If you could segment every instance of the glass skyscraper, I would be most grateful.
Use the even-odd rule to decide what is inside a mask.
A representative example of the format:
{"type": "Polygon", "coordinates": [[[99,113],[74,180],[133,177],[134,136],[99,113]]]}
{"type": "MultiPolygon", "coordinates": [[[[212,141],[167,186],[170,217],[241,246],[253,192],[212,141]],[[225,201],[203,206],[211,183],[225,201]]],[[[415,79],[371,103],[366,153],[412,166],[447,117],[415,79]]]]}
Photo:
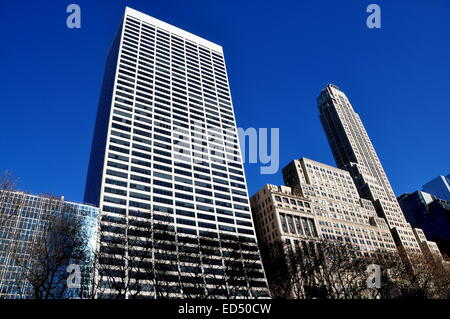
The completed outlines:
{"type": "Polygon", "coordinates": [[[428,182],[421,187],[424,191],[433,195],[440,199],[447,200],[445,201],[450,201],[450,174],[446,175],[448,176],[439,176],[428,182]]]}
{"type": "Polygon", "coordinates": [[[38,196],[25,193],[0,190],[0,299],[36,298],[36,290],[41,290],[42,298],[80,298],[89,294],[91,289],[92,275],[92,268],[95,250],[97,230],[98,208],[88,205],[64,201],[64,198],[54,198],[47,196],[38,196]],[[67,266],[72,263],[77,263],[81,272],[81,290],[73,291],[66,286],[67,266]],[[71,236],[78,238],[67,238],[71,236]]]}
{"type": "MultiPolygon", "coordinates": [[[[109,250],[113,242],[119,244],[121,253],[128,256],[140,254],[141,258],[134,271],[128,268],[116,274],[128,278],[134,284],[125,294],[125,299],[136,293],[139,276],[149,268],[155,269],[141,288],[141,297],[158,297],[158,289],[173,297],[186,296],[194,291],[203,296],[246,297],[268,296],[267,285],[259,254],[249,202],[235,119],[222,47],[206,40],[130,8],[126,8],[124,18],[109,53],[97,116],[85,193],[85,201],[97,205],[101,209],[100,251],[108,256],[100,261],[102,269],[116,269],[121,262],[115,253],[109,250]],[[169,236],[162,239],[151,238],[150,249],[145,257],[138,241],[153,234],[156,224],[164,223],[169,236]],[[167,287],[157,286],[155,270],[165,268],[168,272],[161,278],[170,283],[167,287]],[[149,225],[150,232],[145,235],[138,232],[142,225],[149,225]],[[250,268],[254,270],[251,275],[243,273],[250,268]],[[200,276],[193,281],[193,273],[200,276]],[[190,258],[184,258],[187,250],[190,258]]],[[[102,273],[97,273],[99,284],[110,297],[119,294],[120,289],[102,281],[102,273]]]]}

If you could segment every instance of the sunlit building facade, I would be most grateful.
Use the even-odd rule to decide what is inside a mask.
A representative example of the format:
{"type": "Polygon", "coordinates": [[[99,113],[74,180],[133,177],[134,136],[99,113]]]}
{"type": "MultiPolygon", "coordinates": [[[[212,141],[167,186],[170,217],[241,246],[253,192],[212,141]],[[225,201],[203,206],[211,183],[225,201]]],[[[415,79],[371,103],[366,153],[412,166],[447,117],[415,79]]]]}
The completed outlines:
{"type": "Polygon", "coordinates": [[[385,220],[377,216],[376,210],[370,201],[359,196],[355,185],[348,171],[305,158],[293,161],[282,170],[285,184],[293,188],[294,192],[311,200],[319,229],[324,239],[332,240],[358,247],[362,254],[368,255],[372,252],[385,251],[396,251],[396,247],[385,220]]]}
{"type": "Polygon", "coordinates": [[[285,186],[266,185],[251,198],[252,210],[260,239],[269,244],[273,244],[280,241],[288,244],[295,249],[311,249],[311,245],[320,240],[336,241],[346,245],[355,247],[360,255],[370,255],[370,253],[382,251],[396,252],[396,247],[386,222],[378,216],[371,202],[365,199],[360,198],[349,172],[305,158],[290,162],[283,170],[285,186]]]}
{"type": "MultiPolygon", "coordinates": [[[[118,276],[130,276],[131,282],[137,282],[138,273],[146,267],[160,267],[169,260],[173,265],[165,278],[172,283],[163,289],[172,297],[183,297],[188,290],[200,289],[198,285],[190,285],[193,269],[204,276],[204,295],[248,297],[268,297],[267,285],[259,254],[248,197],[226,67],[222,47],[204,39],[130,8],[126,8],[124,19],[109,53],[97,117],[85,194],[85,201],[99,206],[102,214],[99,246],[100,252],[107,253],[108,246],[119,238],[127,240],[125,254],[135,254],[140,248],[129,241],[137,241],[136,227],[150,221],[164,221],[172,235],[172,240],[184,243],[182,248],[159,250],[162,240],[155,244],[137,272],[126,271],[118,276]],[[238,255],[232,263],[245,269],[251,265],[256,270],[253,277],[231,281],[227,264],[232,254],[238,255]],[[180,254],[191,247],[192,268],[180,266],[180,254]],[[232,241],[239,242],[237,250],[229,248],[232,241]]],[[[142,296],[153,298],[157,288],[153,280],[143,287],[142,296]]],[[[103,259],[103,267],[114,269],[118,262],[112,252],[108,258],[103,259]]],[[[117,295],[117,290],[101,282],[109,296],[117,295]]],[[[173,247],[169,240],[164,247],[173,247]]]]}
{"type": "Polygon", "coordinates": [[[317,99],[320,115],[320,119],[336,162],[337,166],[350,172],[360,196],[372,202],[379,216],[385,219],[391,231],[399,251],[403,252],[407,255],[421,254],[421,250],[412,228],[405,218],[392,188],[370,139],[359,116],[354,110],[347,97],[337,86],[330,84],[323,89],[317,99]]]}

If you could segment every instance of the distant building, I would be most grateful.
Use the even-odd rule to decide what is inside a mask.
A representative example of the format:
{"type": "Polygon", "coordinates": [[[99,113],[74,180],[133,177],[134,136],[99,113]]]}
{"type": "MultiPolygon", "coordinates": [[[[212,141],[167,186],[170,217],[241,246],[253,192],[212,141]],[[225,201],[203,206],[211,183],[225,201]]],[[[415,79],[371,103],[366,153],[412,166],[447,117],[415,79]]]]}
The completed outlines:
{"type": "MultiPolygon", "coordinates": [[[[75,293],[68,289],[65,281],[55,284],[56,280],[52,282],[53,288],[48,290],[55,294],[63,291],[63,298],[78,297],[81,293],[86,294],[90,288],[92,267],[92,254],[95,250],[98,208],[92,206],[64,201],[64,197],[56,198],[32,195],[21,192],[0,191],[0,299],[34,298],[33,288],[27,277],[37,276],[40,267],[48,266],[54,268],[52,256],[47,259],[40,254],[43,252],[50,255],[59,249],[68,249],[62,253],[72,253],[71,248],[69,242],[74,238],[64,238],[64,235],[76,234],[83,237],[77,249],[86,253],[83,257],[83,264],[79,265],[81,273],[81,290],[75,293]],[[74,229],[74,233],[49,233],[51,223],[58,226],[60,231],[74,229]],[[69,245],[65,248],[60,247],[62,239],[69,245]]],[[[67,265],[60,264],[57,270],[52,269],[48,270],[52,275],[59,274],[67,275],[67,265]]]]}
{"type": "Polygon", "coordinates": [[[446,176],[439,176],[430,181],[422,186],[423,191],[431,194],[437,197],[438,198],[448,201],[450,201],[450,174],[446,176]]]}
{"type": "Polygon", "coordinates": [[[320,118],[338,168],[349,170],[361,197],[372,201],[378,215],[385,219],[391,231],[399,252],[405,252],[406,256],[421,255],[421,248],[410,225],[407,221],[397,201],[393,190],[373,145],[359,115],[355,112],[347,96],[336,86],[329,83],[321,92],[317,100],[320,113],[320,118]]]}
{"type": "Polygon", "coordinates": [[[425,235],[429,240],[435,241],[443,253],[450,255],[450,202],[438,198],[428,193],[421,191],[417,191],[413,193],[405,193],[398,197],[398,201],[409,223],[414,227],[422,228],[425,235]]]}

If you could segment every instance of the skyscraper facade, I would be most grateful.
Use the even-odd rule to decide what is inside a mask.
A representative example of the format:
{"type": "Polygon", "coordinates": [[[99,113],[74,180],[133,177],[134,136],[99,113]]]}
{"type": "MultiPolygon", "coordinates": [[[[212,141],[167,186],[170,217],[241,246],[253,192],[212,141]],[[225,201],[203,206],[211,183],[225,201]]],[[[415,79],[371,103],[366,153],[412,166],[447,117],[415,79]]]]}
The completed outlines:
{"type": "Polygon", "coordinates": [[[372,201],[379,216],[385,218],[399,249],[408,254],[420,253],[420,248],[411,227],[406,220],[393,192],[392,188],[370,139],[359,116],[354,110],[345,94],[335,85],[327,85],[321,92],[317,100],[320,113],[320,119],[336,162],[338,167],[349,171],[355,183],[361,197],[372,201]]]}
{"type": "Polygon", "coordinates": [[[255,217],[256,228],[260,238],[269,245],[278,242],[288,243],[295,250],[304,249],[323,239],[339,242],[357,248],[359,256],[368,256],[373,252],[385,251],[390,252],[397,250],[388,226],[385,220],[377,216],[375,209],[370,201],[359,197],[357,190],[348,171],[334,167],[305,158],[290,162],[283,170],[285,186],[266,185],[251,197],[252,212],[255,217]]]}
{"type": "Polygon", "coordinates": [[[378,217],[374,207],[370,201],[359,196],[355,185],[348,171],[305,158],[293,161],[282,170],[285,184],[291,187],[296,194],[309,198],[312,202],[312,207],[319,230],[324,239],[333,240],[359,248],[361,255],[369,255],[374,252],[386,251],[391,252],[396,250],[395,244],[386,222],[383,218],[378,217]]]}
{"type": "MultiPolygon", "coordinates": [[[[174,296],[184,296],[188,290],[193,290],[192,273],[201,274],[200,279],[205,284],[201,288],[206,295],[254,297],[268,295],[267,285],[256,241],[238,139],[234,113],[222,47],[192,34],[127,7],[124,19],[109,53],[97,116],[85,193],[85,201],[98,205],[101,210],[101,233],[99,247],[106,251],[111,242],[120,238],[126,240],[125,249],[131,254],[140,248],[136,241],[139,235],[134,228],[151,220],[164,221],[171,235],[167,245],[174,241],[185,243],[174,249],[158,249],[163,240],[155,241],[149,254],[141,264],[156,268],[170,260],[172,265],[165,277],[171,284],[164,288],[174,296]],[[189,267],[180,266],[180,252],[189,248],[191,252],[189,267]],[[255,269],[250,279],[242,270],[238,279],[235,271],[239,269],[255,269]]],[[[111,252],[109,257],[103,259],[103,268],[115,269],[115,255],[111,252]]],[[[155,280],[145,286],[145,296],[154,297],[156,293],[155,280]]],[[[125,277],[137,280],[134,272],[126,270],[125,277]]],[[[118,290],[108,285],[106,289],[112,296],[118,290]]]]}

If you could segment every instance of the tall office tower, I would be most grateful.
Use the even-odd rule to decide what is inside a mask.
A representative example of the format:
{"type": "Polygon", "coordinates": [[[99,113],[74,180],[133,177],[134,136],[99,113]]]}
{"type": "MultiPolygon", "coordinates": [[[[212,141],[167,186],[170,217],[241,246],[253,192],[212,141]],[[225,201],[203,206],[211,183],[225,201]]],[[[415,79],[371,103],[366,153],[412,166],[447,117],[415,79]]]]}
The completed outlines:
{"type": "MultiPolygon", "coordinates": [[[[98,205],[101,210],[100,252],[109,255],[101,260],[102,269],[116,269],[118,264],[122,265],[115,252],[107,253],[113,243],[121,243],[119,253],[128,257],[139,255],[143,259],[135,262],[136,270],[125,269],[113,276],[129,278],[134,286],[125,292],[125,298],[139,291],[143,297],[157,297],[164,293],[169,296],[180,297],[195,294],[203,296],[247,297],[268,296],[267,284],[262,266],[250,209],[234,114],[222,47],[135,10],[126,7],[124,20],[109,53],[97,117],[85,193],[85,201],[98,205]],[[144,254],[138,240],[150,236],[153,242],[149,246],[148,256],[144,254]],[[165,222],[167,237],[156,239],[155,231],[161,228],[160,222],[165,222]],[[143,272],[152,271],[144,285],[137,287],[143,272]],[[147,234],[142,232],[142,226],[156,222],[147,234]],[[168,271],[163,276],[156,271],[162,269],[168,271]],[[160,285],[161,280],[168,284],[160,285]]],[[[111,297],[123,293],[123,289],[111,286],[100,278],[102,274],[98,273],[97,279],[111,297]]]]}
{"type": "Polygon", "coordinates": [[[20,192],[0,190],[0,299],[20,299],[37,298],[39,293],[41,299],[75,298],[86,297],[91,291],[92,268],[93,264],[97,231],[98,208],[88,205],[64,201],[64,198],[55,198],[47,196],[38,196],[20,192]],[[67,271],[70,264],[77,264],[81,273],[81,287],[74,289],[68,287],[65,280],[69,274],[67,271]]]}
{"type": "Polygon", "coordinates": [[[338,167],[349,171],[355,183],[361,197],[372,201],[379,216],[385,218],[391,230],[399,250],[407,253],[420,253],[420,248],[411,227],[407,222],[397,201],[391,186],[373,146],[359,116],[354,110],[345,94],[334,85],[327,85],[321,92],[317,100],[320,113],[320,118],[338,167]]]}

